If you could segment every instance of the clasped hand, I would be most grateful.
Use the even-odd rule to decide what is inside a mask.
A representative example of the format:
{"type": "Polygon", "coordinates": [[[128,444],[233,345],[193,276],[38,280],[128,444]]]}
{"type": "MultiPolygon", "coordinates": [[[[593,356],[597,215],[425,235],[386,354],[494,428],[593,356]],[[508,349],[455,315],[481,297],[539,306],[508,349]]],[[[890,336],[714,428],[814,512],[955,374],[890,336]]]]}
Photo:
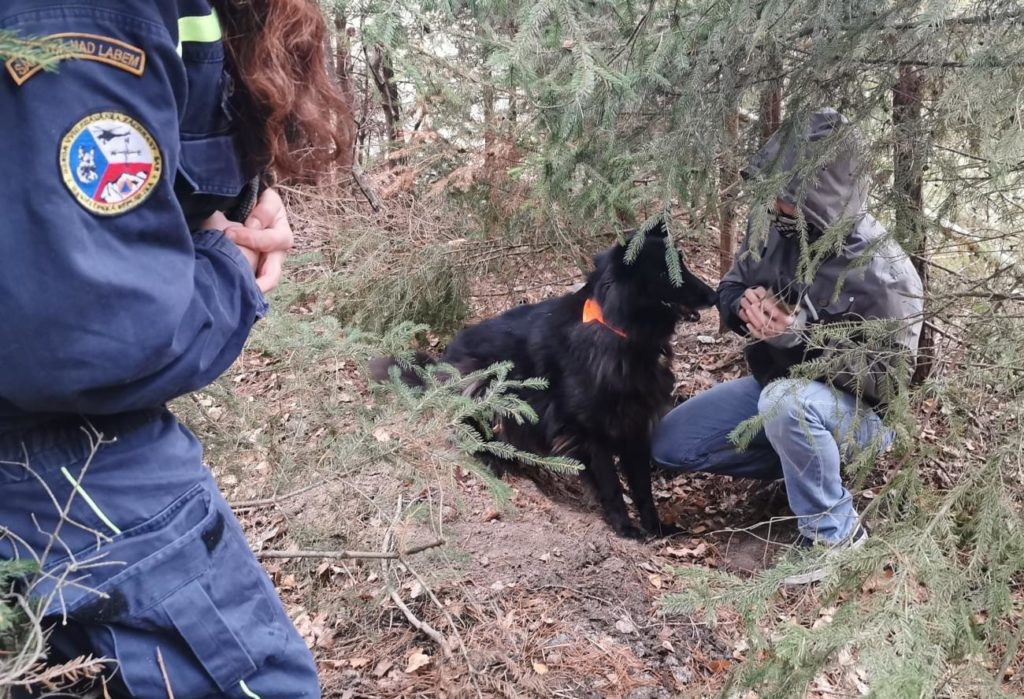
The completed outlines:
{"type": "Polygon", "coordinates": [[[763,340],[774,338],[787,332],[796,323],[796,315],[778,301],[774,295],[762,286],[747,288],[740,300],[739,316],[751,336],[763,340]]]}
{"type": "Polygon", "coordinates": [[[237,245],[251,266],[256,277],[256,282],[261,291],[266,293],[275,288],[281,279],[283,264],[288,251],[294,246],[294,236],[282,200],[274,189],[268,187],[260,196],[256,205],[244,224],[231,221],[221,212],[216,212],[201,224],[204,230],[223,230],[225,235],[237,245]]]}

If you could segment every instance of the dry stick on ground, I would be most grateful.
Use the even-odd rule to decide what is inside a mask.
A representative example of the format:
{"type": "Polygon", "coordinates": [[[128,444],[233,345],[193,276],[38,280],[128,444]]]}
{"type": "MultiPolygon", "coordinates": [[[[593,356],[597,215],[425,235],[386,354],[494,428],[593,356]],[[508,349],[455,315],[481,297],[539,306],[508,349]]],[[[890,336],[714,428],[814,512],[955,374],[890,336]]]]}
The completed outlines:
{"type": "MultiPolygon", "coordinates": [[[[227,502],[233,510],[244,509],[251,509],[278,505],[284,501],[323,486],[324,482],[317,482],[283,494],[264,498],[227,502]]],[[[332,482],[341,482],[345,476],[357,469],[371,462],[372,458],[367,458],[350,465],[344,473],[336,474],[328,480],[332,482]]],[[[393,452],[389,451],[385,455],[393,452]]]]}
{"type": "Polygon", "coordinates": [[[354,161],[352,168],[352,173],[353,179],[367,200],[374,212],[378,212],[382,209],[380,200],[372,185],[368,182],[360,165],[354,161]]]}
{"type": "Polygon", "coordinates": [[[233,509],[249,509],[276,505],[286,500],[322,486],[322,483],[318,482],[278,496],[266,498],[229,502],[229,506],[233,509]]]}
{"type": "MultiPolygon", "coordinates": [[[[440,648],[445,658],[450,659],[452,655],[451,649],[446,637],[428,624],[418,619],[403,601],[392,583],[390,556],[381,561],[381,569],[385,585],[391,599],[402,612],[411,625],[432,639],[440,648]]],[[[382,553],[387,553],[391,547],[391,543],[397,523],[402,511],[402,501],[399,497],[394,518],[391,525],[384,536],[382,544],[382,553]]]]}
{"type": "Polygon", "coordinates": [[[327,558],[350,559],[383,559],[387,560],[400,559],[404,557],[442,546],[446,543],[443,538],[429,543],[413,547],[404,551],[390,551],[385,549],[379,552],[361,551],[309,551],[305,550],[289,551],[264,551],[256,553],[257,557],[264,558],[284,559],[293,558],[327,558]]]}
{"type": "MultiPolygon", "coordinates": [[[[452,630],[453,635],[458,644],[462,654],[470,671],[471,676],[475,677],[477,671],[474,667],[468,653],[466,645],[453,618],[442,603],[420,575],[404,558],[400,558],[400,561],[406,569],[416,580],[437,608],[441,611],[452,630]]],[[[481,693],[478,686],[476,687],[479,696],[481,693]]]]}

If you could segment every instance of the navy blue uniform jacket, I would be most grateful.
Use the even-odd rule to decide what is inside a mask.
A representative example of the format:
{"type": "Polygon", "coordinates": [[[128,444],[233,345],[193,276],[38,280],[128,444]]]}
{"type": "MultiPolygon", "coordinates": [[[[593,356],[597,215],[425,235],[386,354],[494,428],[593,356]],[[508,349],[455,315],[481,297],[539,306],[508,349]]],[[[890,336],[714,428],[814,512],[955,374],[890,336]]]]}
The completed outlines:
{"type": "Polygon", "coordinates": [[[5,60],[0,67],[0,159],[5,169],[0,230],[0,429],[62,413],[105,415],[155,407],[215,380],[237,357],[255,320],[267,309],[252,272],[239,250],[221,232],[196,230],[199,220],[236,198],[253,172],[245,172],[238,154],[232,80],[225,63],[216,20],[195,22],[212,11],[206,0],[76,0],[6,0],[0,4],[0,29],[32,37],[49,36],[64,43],[67,57],[50,73],[27,61],[5,60]]]}

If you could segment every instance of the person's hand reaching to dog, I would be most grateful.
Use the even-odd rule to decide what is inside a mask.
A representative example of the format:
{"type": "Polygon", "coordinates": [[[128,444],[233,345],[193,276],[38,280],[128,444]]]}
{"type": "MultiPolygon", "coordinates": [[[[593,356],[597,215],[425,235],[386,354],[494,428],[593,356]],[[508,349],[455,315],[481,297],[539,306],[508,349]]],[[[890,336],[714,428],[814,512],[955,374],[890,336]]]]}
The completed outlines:
{"type": "Polygon", "coordinates": [[[767,340],[778,337],[794,329],[799,316],[777,300],[773,294],[762,286],[747,288],[740,300],[739,316],[751,336],[761,340],[767,340]]]}
{"type": "Polygon", "coordinates": [[[795,315],[789,313],[778,305],[773,295],[762,286],[747,288],[740,300],[739,317],[745,324],[747,330],[752,336],[763,340],[780,335],[790,328],[795,321],[795,315]]]}

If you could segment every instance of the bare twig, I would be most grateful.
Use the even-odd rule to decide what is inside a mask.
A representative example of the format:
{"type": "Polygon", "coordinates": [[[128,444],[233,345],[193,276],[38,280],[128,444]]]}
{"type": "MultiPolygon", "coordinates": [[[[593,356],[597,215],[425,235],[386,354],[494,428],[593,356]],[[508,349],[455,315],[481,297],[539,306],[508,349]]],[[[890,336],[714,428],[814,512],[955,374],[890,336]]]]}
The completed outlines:
{"type": "Polygon", "coordinates": [[[388,585],[389,596],[396,605],[403,613],[407,620],[412,626],[432,639],[440,648],[445,658],[451,658],[452,654],[448,641],[443,635],[427,623],[420,620],[415,615],[402,600],[394,586],[388,585]]]}
{"type": "Polygon", "coordinates": [[[370,559],[380,559],[389,560],[400,559],[405,556],[416,554],[431,549],[445,545],[443,538],[429,543],[416,546],[404,551],[392,551],[384,550],[379,552],[369,551],[322,551],[308,550],[286,551],[276,550],[257,552],[257,557],[271,559],[306,558],[370,559]]]}
{"type": "Polygon", "coordinates": [[[307,486],[281,495],[267,498],[229,502],[231,509],[249,509],[276,505],[286,500],[322,486],[322,483],[317,482],[307,486]]]}
{"type": "Polygon", "coordinates": [[[174,696],[169,678],[159,645],[156,650],[157,662],[163,678],[167,699],[174,699],[174,696]]]}
{"type": "Polygon", "coordinates": [[[444,635],[439,632],[427,623],[419,619],[402,600],[396,588],[392,583],[390,555],[386,555],[391,547],[395,529],[402,511],[402,499],[399,497],[394,518],[383,539],[381,568],[383,577],[389,596],[395,604],[403,613],[407,620],[412,626],[432,639],[440,648],[445,658],[451,658],[452,654],[450,645],[444,635]]]}
{"type": "Polygon", "coordinates": [[[352,168],[352,176],[358,187],[364,195],[375,213],[381,211],[381,203],[377,194],[367,180],[364,172],[358,162],[354,162],[352,168]]]}
{"type": "MultiPolygon", "coordinates": [[[[39,558],[43,563],[47,561],[55,543],[59,542],[63,545],[60,536],[61,529],[66,522],[97,536],[97,541],[110,541],[109,537],[92,528],[79,523],[70,516],[71,507],[78,493],[78,488],[74,487],[71,491],[64,506],[59,508],[60,516],[57,523],[43,552],[39,558]]],[[[112,442],[105,440],[103,435],[90,426],[89,430],[82,428],[90,440],[90,452],[76,480],[78,485],[83,481],[99,450],[104,445],[112,442]]],[[[44,482],[42,478],[29,469],[29,470],[40,482],[44,482]]],[[[47,489],[52,501],[56,504],[56,497],[47,489]]],[[[26,468],[28,463],[28,459],[26,454],[26,468]]]]}
{"type": "Polygon", "coordinates": [[[405,568],[416,580],[434,604],[445,617],[459,646],[462,654],[471,673],[475,673],[476,671],[471,662],[468,651],[455,622],[451,615],[417,571],[406,561],[403,558],[401,561],[405,568]]]}

